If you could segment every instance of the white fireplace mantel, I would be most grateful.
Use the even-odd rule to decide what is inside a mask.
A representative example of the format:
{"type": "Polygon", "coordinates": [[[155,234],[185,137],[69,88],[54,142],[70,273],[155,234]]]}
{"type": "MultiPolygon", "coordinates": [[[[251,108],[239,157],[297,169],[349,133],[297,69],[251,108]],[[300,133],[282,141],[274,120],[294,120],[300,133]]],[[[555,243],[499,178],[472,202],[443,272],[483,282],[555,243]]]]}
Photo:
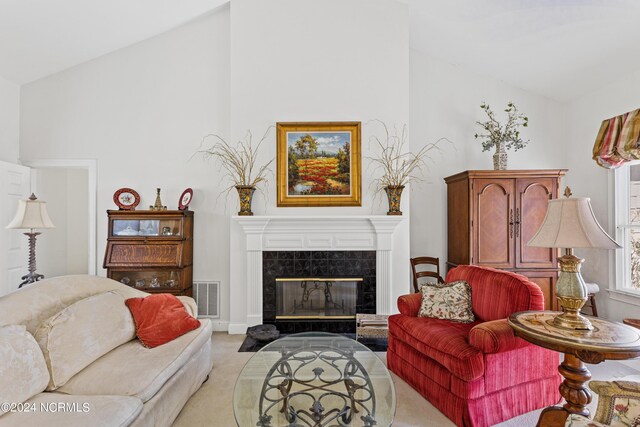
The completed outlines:
{"type": "Polygon", "coordinates": [[[372,215],[344,216],[281,216],[233,216],[232,221],[237,223],[243,232],[246,240],[239,250],[231,252],[231,276],[237,278],[243,277],[247,287],[232,284],[230,291],[232,307],[244,301],[246,305],[246,322],[243,315],[231,320],[228,333],[245,333],[247,327],[262,323],[262,251],[275,251],[337,250],[341,251],[360,250],[376,250],[376,310],[378,314],[392,314],[392,268],[394,232],[404,218],[400,216],[372,215]],[[244,290],[245,295],[238,295],[244,290]]]}

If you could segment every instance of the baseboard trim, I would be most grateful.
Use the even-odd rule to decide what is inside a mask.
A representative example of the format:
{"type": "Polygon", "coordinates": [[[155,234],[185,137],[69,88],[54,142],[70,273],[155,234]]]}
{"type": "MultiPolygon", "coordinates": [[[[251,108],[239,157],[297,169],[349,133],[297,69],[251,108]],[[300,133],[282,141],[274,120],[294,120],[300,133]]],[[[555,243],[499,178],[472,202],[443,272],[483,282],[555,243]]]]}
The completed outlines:
{"type": "Polygon", "coordinates": [[[231,334],[246,334],[246,333],[248,326],[246,323],[241,324],[235,323],[229,323],[228,326],[228,333],[231,334]]]}
{"type": "Polygon", "coordinates": [[[213,331],[218,332],[227,332],[229,328],[229,322],[227,321],[219,321],[211,320],[213,331]]]}

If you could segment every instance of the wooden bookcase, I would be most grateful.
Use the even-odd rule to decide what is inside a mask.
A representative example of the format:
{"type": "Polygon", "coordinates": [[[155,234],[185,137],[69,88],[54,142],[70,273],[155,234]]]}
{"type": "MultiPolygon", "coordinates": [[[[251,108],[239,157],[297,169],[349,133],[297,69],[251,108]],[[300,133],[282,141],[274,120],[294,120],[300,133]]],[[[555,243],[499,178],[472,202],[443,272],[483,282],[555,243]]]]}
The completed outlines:
{"type": "Polygon", "coordinates": [[[541,288],[545,296],[545,310],[557,309],[555,290],[558,272],[557,260],[558,250],[547,248],[528,247],[527,243],[537,231],[545,217],[548,200],[558,198],[561,177],[567,172],[563,169],[549,170],[514,170],[510,171],[470,170],[445,178],[447,186],[448,222],[448,269],[464,263],[492,267],[516,272],[527,277],[541,288]]]}
{"type": "Polygon", "coordinates": [[[192,296],[193,223],[194,211],[168,210],[164,211],[132,210],[108,210],[108,237],[103,267],[107,269],[108,277],[144,291],[152,293],[170,293],[178,295],[192,296]]]}

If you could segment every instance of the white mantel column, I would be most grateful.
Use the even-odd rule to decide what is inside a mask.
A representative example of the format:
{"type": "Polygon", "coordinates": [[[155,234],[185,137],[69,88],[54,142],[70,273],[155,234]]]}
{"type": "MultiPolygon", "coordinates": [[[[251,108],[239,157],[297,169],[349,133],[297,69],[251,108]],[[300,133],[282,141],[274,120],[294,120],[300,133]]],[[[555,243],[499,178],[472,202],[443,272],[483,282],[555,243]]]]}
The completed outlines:
{"type": "MultiPolygon", "coordinates": [[[[241,267],[246,269],[246,303],[247,311],[246,322],[246,326],[239,329],[262,324],[263,316],[262,268],[263,233],[266,227],[269,222],[269,218],[257,217],[238,217],[237,221],[244,231],[246,239],[246,258],[245,265],[241,267]]],[[[243,333],[246,331],[230,331],[230,333],[243,333]]],[[[239,268],[239,265],[232,265],[230,269],[239,268]]]]}
{"type": "Polygon", "coordinates": [[[400,217],[389,216],[384,217],[372,217],[370,220],[376,232],[377,237],[376,256],[376,313],[387,315],[392,314],[392,277],[393,279],[392,256],[394,231],[400,220],[400,217]]]}

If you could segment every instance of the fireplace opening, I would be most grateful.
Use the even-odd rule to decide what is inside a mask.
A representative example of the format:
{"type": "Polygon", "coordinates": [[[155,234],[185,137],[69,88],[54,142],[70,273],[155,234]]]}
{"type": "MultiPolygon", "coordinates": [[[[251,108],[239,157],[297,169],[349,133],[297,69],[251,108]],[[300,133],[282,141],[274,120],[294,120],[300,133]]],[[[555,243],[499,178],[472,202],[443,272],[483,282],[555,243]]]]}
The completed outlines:
{"type": "Polygon", "coordinates": [[[262,275],[263,281],[263,323],[275,325],[282,334],[316,331],[338,333],[356,333],[356,314],[376,314],[376,251],[263,251],[262,275]],[[330,297],[325,292],[325,281],[330,281],[330,297]],[[307,301],[305,299],[302,281],[306,281],[307,293],[307,301]],[[282,289],[288,289],[287,300],[282,295],[282,289]],[[294,312],[294,299],[297,306],[294,312]],[[352,305],[355,297],[355,307],[352,305]]]}
{"type": "Polygon", "coordinates": [[[276,278],[276,320],[311,319],[355,319],[356,314],[358,282],[363,282],[363,278],[276,278]]]}

